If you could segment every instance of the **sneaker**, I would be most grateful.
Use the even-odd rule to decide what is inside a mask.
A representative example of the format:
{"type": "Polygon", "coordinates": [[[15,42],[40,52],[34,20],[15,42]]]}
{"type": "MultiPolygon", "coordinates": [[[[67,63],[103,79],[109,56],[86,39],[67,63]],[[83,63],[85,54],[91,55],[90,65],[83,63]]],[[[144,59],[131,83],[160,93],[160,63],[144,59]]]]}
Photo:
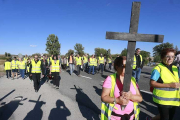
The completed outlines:
{"type": "Polygon", "coordinates": [[[146,120],[152,120],[152,118],[148,116],[147,115],[146,120]]]}
{"type": "Polygon", "coordinates": [[[57,86],[53,85],[54,88],[57,86]]]}
{"type": "Polygon", "coordinates": [[[14,78],[11,79],[14,80],[14,78]]]}
{"type": "Polygon", "coordinates": [[[56,85],[56,89],[59,89],[58,85],[57,87],[56,85]]]}

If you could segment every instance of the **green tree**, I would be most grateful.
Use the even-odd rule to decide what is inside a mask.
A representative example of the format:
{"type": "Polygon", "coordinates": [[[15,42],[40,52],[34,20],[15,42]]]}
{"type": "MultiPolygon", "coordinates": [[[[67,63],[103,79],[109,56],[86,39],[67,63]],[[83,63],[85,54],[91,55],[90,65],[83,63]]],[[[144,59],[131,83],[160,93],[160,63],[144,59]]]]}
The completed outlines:
{"type": "Polygon", "coordinates": [[[103,48],[95,48],[95,54],[97,57],[101,55],[102,53],[103,55],[104,57],[104,55],[107,56],[107,50],[103,48]]]}
{"type": "Polygon", "coordinates": [[[165,42],[167,43],[164,43],[157,45],[153,48],[153,55],[155,56],[159,56],[160,55],[162,50],[166,48],[174,48],[172,43],[171,45],[169,42],[165,42]]]}
{"type": "Polygon", "coordinates": [[[160,56],[154,56],[154,62],[161,62],[161,60],[160,56]]]}
{"type": "Polygon", "coordinates": [[[68,53],[67,52],[65,56],[70,56],[72,52],[74,55],[74,50],[70,49],[69,48],[68,53]]]}
{"type": "Polygon", "coordinates": [[[123,51],[122,49],[121,56],[127,56],[127,49],[125,47],[123,51]]]}
{"type": "Polygon", "coordinates": [[[178,49],[177,44],[175,48],[173,48],[177,51],[175,52],[178,52],[178,49]]]}
{"type": "Polygon", "coordinates": [[[7,52],[5,52],[5,57],[7,57],[7,52]]]}
{"type": "Polygon", "coordinates": [[[60,44],[58,40],[58,37],[53,34],[50,34],[47,38],[46,47],[46,51],[51,55],[56,54],[60,54],[60,44]]]}
{"type": "Polygon", "coordinates": [[[6,55],[9,57],[12,55],[9,53],[6,55]]]}
{"type": "Polygon", "coordinates": [[[145,51],[141,50],[141,53],[139,54],[141,54],[144,61],[144,64],[147,64],[149,61],[150,56],[150,52],[145,51]]]}
{"type": "Polygon", "coordinates": [[[77,51],[75,53],[80,55],[80,56],[84,55],[84,47],[81,45],[83,44],[77,43],[76,44],[74,47],[74,49],[77,51]]]}

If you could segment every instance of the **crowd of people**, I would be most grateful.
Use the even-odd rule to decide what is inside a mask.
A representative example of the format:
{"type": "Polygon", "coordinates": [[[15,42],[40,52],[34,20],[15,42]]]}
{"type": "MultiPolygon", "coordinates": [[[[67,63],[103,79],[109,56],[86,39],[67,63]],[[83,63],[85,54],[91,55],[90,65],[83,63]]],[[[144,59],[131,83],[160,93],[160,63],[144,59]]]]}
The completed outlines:
{"type": "MultiPolygon", "coordinates": [[[[21,77],[25,80],[25,76],[29,76],[30,79],[34,81],[34,86],[35,92],[38,92],[40,79],[41,78],[53,76],[52,77],[53,84],[56,89],[59,89],[59,84],[61,69],[67,70],[69,66],[69,74],[72,75],[74,71],[74,67],[76,67],[76,73],[79,77],[81,71],[86,72],[93,75],[100,72],[102,76],[104,71],[107,63],[109,64],[109,71],[113,65],[115,73],[107,77],[104,82],[102,88],[101,101],[102,99],[101,110],[101,120],[139,120],[139,116],[140,110],[138,103],[142,101],[144,97],[140,94],[138,83],[140,78],[141,70],[143,66],[143,59],[140,53],[140,48],[137,48],[134,55],[134,60],[132,68],[132,74],[130,88],[129,92],[123,92],[123,87],[125,71],[126,63],[126,56],[117,56],[114,61],[111,56],[107,58],[101,54],[102,55],[98,56],[93,55],[89,56],[85,54],[81,57],[78,53],[75,57],[73,53],[69,56],[60,57],[60,55],[52,55],[50,58],[44,55],[40,58],[36,55],[33,57],[27,57],[16,59],[16,57],[11,61],[7,60],[5,63],[5,67],[7,78],[11,77],[11,70],[12,72],[12,80],[14,80],[14,75],[15,73],[18,80],[17,73],[19,71],[21,77]],[[126,106],[124,110],[121,108],[125,105],[126,106]]],[[[180,106],[180,85],[179,81],[180,71],[180,57],[179,53],[175,59],[176,52],[175,49],[167,48],[161,51],[161,63],[154,67],[151,74],[150,83],[152,93],[152,97],[154,102],[157,106],[159,114],[152,118],[147,115],[146,120],[172,120],[176,111],[177,107],[180,106]]]]}

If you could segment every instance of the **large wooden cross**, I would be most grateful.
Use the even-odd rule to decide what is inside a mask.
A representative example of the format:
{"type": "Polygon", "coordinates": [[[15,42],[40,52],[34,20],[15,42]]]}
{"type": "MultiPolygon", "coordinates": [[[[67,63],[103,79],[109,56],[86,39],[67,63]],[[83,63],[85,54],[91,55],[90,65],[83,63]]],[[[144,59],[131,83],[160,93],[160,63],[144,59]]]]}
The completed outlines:
{"type": "Polygon", "coordinates": [[[131,17],[130,24],[129,33],[113,32],[106,32],[106,39],[122,40],[126,40],[128,41],[127,54],[127,59],[126,63],[125,76],[124,80],[123,89],[124,92],[128,92],[130,88],[130,85],[132,73],[132,69],[133,65],[134,57],[136,42],[136,41],[147,42],[155,42],[159,43],[163,42],[164,36],[165,35],[161,35],[145,34],[137,34],[138,29],[139,17],[141,3],[139,2],[133,2],[132,4],[131,17]]]}

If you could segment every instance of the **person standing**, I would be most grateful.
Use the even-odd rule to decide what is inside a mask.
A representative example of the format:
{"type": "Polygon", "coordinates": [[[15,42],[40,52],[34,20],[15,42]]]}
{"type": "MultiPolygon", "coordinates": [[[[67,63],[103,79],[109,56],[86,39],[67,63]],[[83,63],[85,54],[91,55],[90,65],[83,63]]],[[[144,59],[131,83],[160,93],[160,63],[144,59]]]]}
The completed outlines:
{"type": "Polygon", "coordinates": [[[6,75],[8,79],[11,77],[11,63],[8,58],[7,60],[6,58],[6,62],[4,64],[4,68],[6,72],[6,75]]]}
{"type": "Polygon", "coordinates": [[[22,58],[19,58],[19,63],[18,61],[19,64],[18,65],[20,74],[23,80],[24,78],[25,80],[25,62],[26,61],[22,60],[22,58]]]}
{"type": "Polygon", "coordinates": [[[109,70],[111,70],[112,62],[112,58],[111,56],[108,58],[109,70]]]}
{"type": "Polygon", "coordinates": [[[63,64],[64,68],[65,71],[67,69],[66,65],[67,67],[67,60],[65,56],[64,55],[63,62],[64,66],[63,64]]]}
{"type": "Polygon", "coordinates": [[[26,54],[23,60],[25,61],[25,75],[27,74],[26,70],[27,72],[27,63],[26,65],[28,57],[27,54],[26,54]]]}
{"type": "MultiPolygon", "coordinates": [[[[30,74],[31,72],[30,77],[31,75],[34,82],[34,86],[35,92],[38,92],[39,88],[41,75],[41,71],[43,70],[43,66],[40,60],[39,60],[37,55],[36,54],[34,60],[31,61],[30,70],[30,74]]],[[[43,73],[42,76],[43,77],[44,77],[43,73]]]]}
{"type": "Polygon", "coordinates": [[[133,66],[132,75],[136,80],[137,84],[139,81],[141,72],[143,59],[142,60],[142,56],[140,54],[141,51],[140,48],[137,48],[135,52],[133,66]]]}
{"type": "Polygon", "coordinates": [[[12,80],[14,80],[14,74],[16,74],[16,78],[18,79],[18,73],[17,75],[18,69],[18,62],[20,62],[16,60],[16,57],[14,57],[14,61],[13,59],[11,63],[12,73],[12,78],[13,76],[12,80]]]}
{"type": "Polygon", "coordinates": [[[106,56],[104,54],[104,72],[106,70],[107,60],[106,56]]]}
{"type": "Polygon", "coordinates": [[[60,76],[61,69],[60,65],[60,62],[55,54],[54,56],[53,54],[53,58],[52,61],[50,65],[50,74],[52,74],[53,84],[56,89],[59,89],[59,84],[60,78],[59,80],[60,76]]]}
{"type": "Polygon", "coordinates": [[[99,66],[99,71],[101,68],[101,75],[103,75],[104,65],[104,58],[102,54],[101,55],[99,58],[98,62],[99,66]]]}
{"type": "Polygon", "coordinates": [[[71,76],[74,70],[74,57],[72,52],[68,59],[68,61],[70,69],[70,74],[71,76]]]}
{"type": "Polygon", "coordinates": [[[82,60],[83,58],[83,71],[87,71],[88,62],[88,58],[86,53],[85,56],[84,54],[82,60]]]}
{"type": "Polygon", "coordinates": [[[95,59],[93,54],[89,60],[90,66],[88,75],[89,74],[91,73],[91,69],[92,71],[93,76],[94,74],[94,69],[95,59]]]}
{"type": "Polygon", "coordinates": [[[79,55],[78,53],[76,59],[75,64],[77,68],[77,75],[79,78],[80,74],[80,71],[82,63],[82,59],[79,55]]]}

